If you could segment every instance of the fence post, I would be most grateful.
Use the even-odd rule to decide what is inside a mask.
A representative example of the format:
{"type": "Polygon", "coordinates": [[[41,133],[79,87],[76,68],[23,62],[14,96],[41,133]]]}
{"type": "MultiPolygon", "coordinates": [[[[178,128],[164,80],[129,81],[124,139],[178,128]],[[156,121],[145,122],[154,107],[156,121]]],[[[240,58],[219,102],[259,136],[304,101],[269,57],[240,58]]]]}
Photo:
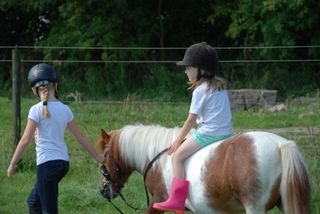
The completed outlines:
{"type": "Polygon", "coordinates": [[[21,125],[21,104],[20,100],[21,94],[21,63],[20,52],[18,48],[18,46],[16,46],[12,51],[12,99],[13,119],[13,136],[15,145],[17,145],[20,139],[21,125]]]}

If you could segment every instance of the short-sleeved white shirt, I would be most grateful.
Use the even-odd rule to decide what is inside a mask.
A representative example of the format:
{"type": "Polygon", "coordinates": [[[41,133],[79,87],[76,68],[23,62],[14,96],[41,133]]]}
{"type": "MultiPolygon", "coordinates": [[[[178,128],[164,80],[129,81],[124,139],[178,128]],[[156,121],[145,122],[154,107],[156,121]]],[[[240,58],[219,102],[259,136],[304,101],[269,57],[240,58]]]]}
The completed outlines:
{"type": "Polygon", "coordinates": [[[28,119],[35,121],[38,125],[35,134],[36,149],[37,161],[37,165],[38,165],[51,160],[64,160],[69,161],[68,150],[64,140],[64,134],[68,123],[73,120],[73,114],[70,108],[66,105],[59,101],[48,101],[48,110],[50,114],[49,118],[44,117],[42,114],[43,104],[40,102],[31,107],[29,111],[28,119]]]}
{"type": "Polygon", "coordinates": [[[232,134],[232,117],[228,95],[227,90],[218,91],[211,88],[206,92],[208,84],[207,82],[203,82],[193,91],[192,95],[192,99],[189,113],[196,114],[198,127],[197,131],[204,134],[213,136],[220,135],[228,135],[232,134]]]}

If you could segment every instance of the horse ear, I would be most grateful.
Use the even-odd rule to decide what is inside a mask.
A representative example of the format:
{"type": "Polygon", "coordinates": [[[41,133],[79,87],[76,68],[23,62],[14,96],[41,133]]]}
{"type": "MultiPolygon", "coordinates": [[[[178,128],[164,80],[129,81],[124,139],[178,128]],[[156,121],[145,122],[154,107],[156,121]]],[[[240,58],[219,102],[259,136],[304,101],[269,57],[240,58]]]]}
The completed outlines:
{"type": "Polygon", "coordinates": [[[110,136],[104,129],[101,129],[101,135],[103,139],[107,139],[111,137],[110,136]]]}
{"type": "Polygon", "coordinates": [[[105,130],[101,129],[101,138],[97,141],[96,142],[96,148],[101,152],[103,152],[106,144],[105,140],[107,139],[107,141],[109,140],[111,136],[108,134],[107,133],[105,130]]]}

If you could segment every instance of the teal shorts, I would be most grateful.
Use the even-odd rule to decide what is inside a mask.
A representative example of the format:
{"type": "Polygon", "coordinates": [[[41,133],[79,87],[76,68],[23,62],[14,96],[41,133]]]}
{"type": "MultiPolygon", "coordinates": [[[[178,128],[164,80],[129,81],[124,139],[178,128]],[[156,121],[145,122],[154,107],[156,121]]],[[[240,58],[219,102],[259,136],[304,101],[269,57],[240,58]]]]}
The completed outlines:
{"type": "Polygon", "coordinates": [[[192,134],[192,139],[194,139],[197,144],[202,148],[212,143],[225,139],[230,137],[232,135],[223,135],[213,136],[200,133],[196,131],[192,134]]]}

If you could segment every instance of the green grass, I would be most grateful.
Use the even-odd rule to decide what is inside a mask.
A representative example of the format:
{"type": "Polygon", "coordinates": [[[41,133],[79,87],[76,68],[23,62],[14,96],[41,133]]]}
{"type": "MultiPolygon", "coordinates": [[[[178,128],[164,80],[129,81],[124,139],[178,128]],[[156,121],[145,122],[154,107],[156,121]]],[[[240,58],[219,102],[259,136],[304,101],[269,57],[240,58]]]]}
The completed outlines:
{"type": "MultiPolygon", "coordinates": [[[[304,154],[310,170],[312,181],[312,203],[313,213],[320,213],[320,169],[319,165],[320,149],[320,135],[314,128],[320,128],[320,110],[319,105],[289,106],[288,111],[272,113],[262,109],[253,109],[246,111],[234,112],[233,117],[235,130],[239,132],[245,129],[261,129],[266,130],[270,129],[289,128],[287,132],[282,132],[282,136],[295,140],[304,154]],[[301,132],[291,132],[290,129],[301,130],[301,132]]],[[[181,126],[188,114],[189,104],[185,103],[170,104],[162,103],[140,103],[133,101],[125,101],[118,103],[89,103],[85,104],[75,103],[70,104],[79,125],[88,138],[93,142],[98,138],[101,128],[108,130],[117,129],[125,125],[134,123],[153,124],[158,124],[169,127],[181,126]]],[[[101,195],[98,190],[99,176],[98,166],[73,138],[67,131],[66,137],[71,159],[70,171],[60,184],[59,209],[61,214],[68,213],[118,213],[101,195]]],[[[0,97],[1,114],[0,139],[0,213],[27,213],[26,201],[35,179],[35,158],[34,145],[30,146],[24,156],[20,170],[10,179],[6,177],[6,170],[14,149],[12,134],[12,105],[9,99],[0,97]]],[[[135,173],[130,177],[129,182],[123,190],[123,194],[129,203],[138,208],[146,208],[146,197],[144,191],[142,175],[135,173]]],[[[29,107],[37,100],[22,99],[22,129],[23,131],[29,107]]],[[[134,211],[125,205],[119,197],[113,201],[124,213],[134,213],[134,211]]],[[[278,209],[274,209],[268,213],[279,213],[278,209]]],[[[142,210],[136,213],[143,213],[142,210]]]]}

